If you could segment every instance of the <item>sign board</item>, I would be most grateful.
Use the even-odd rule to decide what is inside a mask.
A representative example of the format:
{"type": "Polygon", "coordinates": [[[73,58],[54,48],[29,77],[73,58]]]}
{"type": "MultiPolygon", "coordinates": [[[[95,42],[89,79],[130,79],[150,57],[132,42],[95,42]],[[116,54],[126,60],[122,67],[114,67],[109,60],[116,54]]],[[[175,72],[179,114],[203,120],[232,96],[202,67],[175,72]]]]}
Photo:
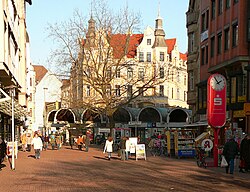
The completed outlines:
{"type": "Polygon", "coordinates": [[[245,114],[246,116],[250,116],[250,103],[244,103],[244,108],[245,114]]]}
{"type": "Polygon", "coordinates": [[[226,80],[224,76],[220,74],[214,74],[209,77],[207,85],[207,116],[208,124],[213,127],[217,128],[221,128],[225,124],[226,120],[226,80]]]}
{"type": "Polygon", "coordinates": [[[141,159],[145,159],[146,161],[146,155],[145,144],[137,144],[136,147],[136,160],[141,159]]]}
{"type": "Polygon", "coordinates": [[[210,151],[213,147],[213,141],[210,139],[204,139],[201,144],[202,148],[206,151],[210,151]]]}
{"type": "Polygon", "coordinates": [[[130,144],[130,153],[136,153],[136,146],[138,142],[138,141],[137,137],[131,137],[129,138],[130,144]]]}
{"type": "MultiPolygon", "coordinates": [[[[7,156],[10,156],[8,157],[12,156],[13,143],[11,142],[7,142],[7,156]]],[[[15,141],[14,144],[14,155],[17,160],[18,147],[17,146],[17,141],[15,141]]]]}

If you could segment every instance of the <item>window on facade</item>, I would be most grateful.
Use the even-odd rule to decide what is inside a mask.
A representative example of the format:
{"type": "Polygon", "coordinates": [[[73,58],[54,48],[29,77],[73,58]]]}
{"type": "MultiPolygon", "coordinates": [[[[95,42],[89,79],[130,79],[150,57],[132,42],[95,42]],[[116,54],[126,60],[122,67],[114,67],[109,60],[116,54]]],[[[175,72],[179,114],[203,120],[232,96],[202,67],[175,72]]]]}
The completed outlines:
{"type": "Polygon", "coordinates": [[[188,47],[189,45],[188,49],[191,54],[194,50],[194,32],[190,33],[189,36],[188,41],[189,39],[188,47]]]}
{"type": "Polygon", "coordinates": [[[128,97],[131,97],[132,95],[132,85],[128,85],[127,88],[127,93],[128,97]]]}
{"type": "Polygon", "coordinates": [[[208,64],[208,45],[206,45],[205,48],[205,63],[208,64]]]}
{"type": "Polygon", "coordinates": [[[139,52],[139,62],[144,62],[144,53],[143,52],[139,52]]]}
{"type": "Polygon", "coordinates": [[[117,69],[116,74],[116,78],[120,78],[121,71],[119,70],[121,69],[117,69]]]}
{"type": "Polygon", "coordinates": [[[160,67],[160,77],[161,79],[164,78],[164,67],[160,67]]]}
{"type": "Polygon", "coordinates": [[[180,72],[177,72],[177,82],[180,82],[180,72]]]}
{"type": "Polygon", "coordinates": [[[186,85],[186,81],[187,79],[186,75],[184,75],[184,85],[186,85]]]}
{"type": "Polygon", "coordinates": [[[187,93],[188,92],[184,91],[184,101],[186,101],[187,97],[186,95],[187,93]]]}
{"type": "Polygon", "coordinates": [[[128,79],[132,79],[133,77],[133,69],[129,67],[127,71],[127,77],[128,79]]]}
{"type": "Polygon", "coordinates": [[[30,96],[30,101],[32,101],[32,93],[30,93],[29,98],[30,96]]]}
{"type": "Polygon", "coordinates": [[[139,80],[143,81],[144,79],[144,69],[143,68],[139,68],[138,75],[139,80]]]}
{"type": "Polygon", "coordinates": [[[86,88],[86,96],[89,97],[90,95],[90,85],[87,85],[86,88]]]}
{"type": "Polygon", "coordinates": [[[161,96],[164,96],[164,85],[160,85],[159,89],[160,87],[159,91],[159,95],[161,96]]]}
{"type": "Polygon", "coordinates": [[[211,40],[211,46],[210,50],[211,48],[210,52],[210,56],[211,58],[214,57],[215,41],[215,37],[212,37],[211,40]]]}
{"type": "Polygon", "coordinates": [[[201,23],[202,21],[201,26],[201,32],[205,31],[206,29],[206,17],[205,13],[203,13],[201,19],[201,23]]]}
{"type": "Polygon", "coordinates": [[[213,0],[211,2],[212,11],[211,16],[211,20],[215,19],[216,9],[216,2],[217,1],[213,0]]]}
{"type": "Polygon", "coordinates": [[[179,101],[180,97],[180,91],[178,87],[177,89],[177,98],[179,101]]]}
{"type": "Polygon", "coordinates": [[[223,10],[223,0],[219,0],[218,3],[218,15],[221,15],[223,10]]]}
{"type": "Polygon", "coordinates": [[[194,73],[195,72],[191,71],[189,73],[189,90],[192,91],[194,90],[194,73]]]}
{"type": "Polygon", "coordinates": [[[147,62],[151,62],[151,52],[147,52],[147,62]]]}
{"type": "Polygon", "coordinates": [[[164,61],[164,52],[160,52],[160,61],[164,61]]]}
{"type": "Polygon", "coordinates": [[[235,103],[236,101],[236,89],[237,83],[236,85],[237,82],[236,77],[232,77],[231,80],[231,103],[235,103]]]}
{"type": "Polygon", "coordinates": [[[110,96],[111,94],[111,85],[107,85],[106,88],[106,94],[110,96]]]}
{"type": "Polygon", "coordinates": [[[222,50],[222,33],[219,33],[217,36],[217,54],[221,54],[222,50]]]}
{"type": "Polygon", "coordinates": [[[174,97],[174,89],[172,87],[172,100],[174,97]]]}
{"type": "Polygon", "coordinates": [[[109,69],[111,68],[107,69],[106,74],[107,79],[109,79],[110,81],[111,77],[111,69],[109,69]]]}
{"type": "Polygon", "coordinates": [[[202,109],[206,108],[207,98],[207,94],[206,90],[207,91],[206,87],[199,87],[198,90],[198,108],[201,109],[202,109]]]}
{"type": "Polygon", "coordinates": [[[209,21],[210,23],[209,18],[209,10],[207,10],[206,13],[206,29],[208,29],[209,25],[209,21]]]}
{"type": "Polygon", "coordinates": [[[238,22],[236,25],[235,23],[232,27],[232,39],[233,37],[232,42],[232,46],[234,47],[238,45],[238,22]]]}
{"type": "Polygon", "coordinates": [[[229,9],[230,7],[230,1],[232,0],[226,0],[226,9],[229,9]]]}
{"type": "Polygon", "coordinates": [[[204,65],[205,63],[205,47],[202,47],[201,50],[201,65],[204,65]]]}
{"type": "Polygon", "coordinates": [[[151,39],[147,39],[147,45],[151,45],[151,39]]]}
{"type": "Polygon", "coordinates": [[[237,77],[237,97],[238,97],[237,101],[240,102],[245,102],[246,100],[246,83],[247,85],[246,77],[245,75],[241,75],[237,77]]]}
{"type": "Polygon", "coordinates": [[[32,78],[30,78],[30,86],[32,86],[32,78]]]}
{"type": "Polygon", "coordinates": [[[120,85],[115,85],[115,92],[116,96],[120,96],[120,85]]]}
{"type": "Polygon", "coordinates": [[[224,49],[225,51],[229,49],[230,43],[229,32],[229,28],[227,28],[226,30],[225,28],[224,35],[224,49]]]}

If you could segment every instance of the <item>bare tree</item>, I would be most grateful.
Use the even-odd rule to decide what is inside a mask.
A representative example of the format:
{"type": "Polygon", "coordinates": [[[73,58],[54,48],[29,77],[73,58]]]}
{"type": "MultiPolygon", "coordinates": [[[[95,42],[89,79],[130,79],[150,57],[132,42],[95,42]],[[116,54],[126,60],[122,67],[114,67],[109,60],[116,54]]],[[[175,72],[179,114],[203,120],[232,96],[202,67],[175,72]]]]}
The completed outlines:
{"type": "Polygon", "coordinates": [[[137,54],[135,51],[137,46],[131,42],[141,42],[143,35],[134,33],[140,29],[140,15],[129,11],[127,6],[116,13],[109,9],[105,1],[98,0],[93,4],[88,25],[84,27],[83,23],[87,23],[87,19],[77,12],[75,13],[74,18],[64,23],[60,24],[49,25],[50,36],[59,44],[59,49],[54,50],[52,53],[53,60],[58,64],[58,69],[60,69],[60,73],[69,74],[71,85],[71,91],[70,106],[73,108],[84,108],[92,110],[97,114],[104,114],[108,117],[110,128],[114,127],[113,114],[118,107],[125,106],[134,100],[139,100],[145,96],[157,95],[155,87],[165,81],[165,78],[159,78],[159,65],[156,61],[147,64],[138,62],[137,54]]]}

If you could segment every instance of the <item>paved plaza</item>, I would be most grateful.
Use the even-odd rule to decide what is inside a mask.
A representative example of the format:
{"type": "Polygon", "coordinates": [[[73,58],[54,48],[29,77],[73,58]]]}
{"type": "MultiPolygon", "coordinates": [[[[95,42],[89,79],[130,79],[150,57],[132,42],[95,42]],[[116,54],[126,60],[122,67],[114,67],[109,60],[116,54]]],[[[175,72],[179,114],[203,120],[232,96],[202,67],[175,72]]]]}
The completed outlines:
{"type": "Polygon", "coordinates": [[[132,157],[127,161],[121,161],[114,152],[111,162],[107,160],[101,149],[96,146],[91,146],[89,152],[81,151],[65,146],[60,150],[52,150],[42,151],[41,155],[41,159],[33,159],[34,152],[24,152],[20,151],[15,162],[16,170],[11,170],[8,160],[3,163],[7,166],[0,171],[0,191],[9,192],[65,192],[94,192],[98,191],[127,192],[141,191],[145,192],[149,191],[155,192],[159,191],[190,192],[200,191],[205,192],[213,191],[214,192],[242,192],[250,190],[250,173],[239,173],[237,169],[234,175],[225,174],[223,168],[218,168],[210,167],[206,169],[197,167],[194,159],[180,159],[148,156],[146,161],[141,159],[137,161],[132,157]]]}

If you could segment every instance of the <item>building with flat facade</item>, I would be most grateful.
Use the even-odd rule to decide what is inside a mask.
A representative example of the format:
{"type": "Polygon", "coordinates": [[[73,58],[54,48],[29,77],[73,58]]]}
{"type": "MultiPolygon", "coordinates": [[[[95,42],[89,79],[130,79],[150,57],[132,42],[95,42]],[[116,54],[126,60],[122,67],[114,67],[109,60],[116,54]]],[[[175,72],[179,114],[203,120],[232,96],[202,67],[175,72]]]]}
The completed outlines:
{"type": "MultiPolygon", "coordinates": [[[[0,120],[0,135],[9,141],[11,138],[11,118],[15,118],[15,128],[19,128],[25,126],[23,123],[27,114],[27,105],[29,96],[27,93],[27,88],[28,86],[26,77],[28,72],[27,68],[30,64],[29,51],[29,36],[26,27],[26,3],[32,4],[32,0],[3,0],[0,4],[0,73],[0,120]],[[12,99],[14,102],[14,117],[12,114],[12,99]]],[[[20,130],[21,129],[17,129],[16,136],[20,130]]]]}

